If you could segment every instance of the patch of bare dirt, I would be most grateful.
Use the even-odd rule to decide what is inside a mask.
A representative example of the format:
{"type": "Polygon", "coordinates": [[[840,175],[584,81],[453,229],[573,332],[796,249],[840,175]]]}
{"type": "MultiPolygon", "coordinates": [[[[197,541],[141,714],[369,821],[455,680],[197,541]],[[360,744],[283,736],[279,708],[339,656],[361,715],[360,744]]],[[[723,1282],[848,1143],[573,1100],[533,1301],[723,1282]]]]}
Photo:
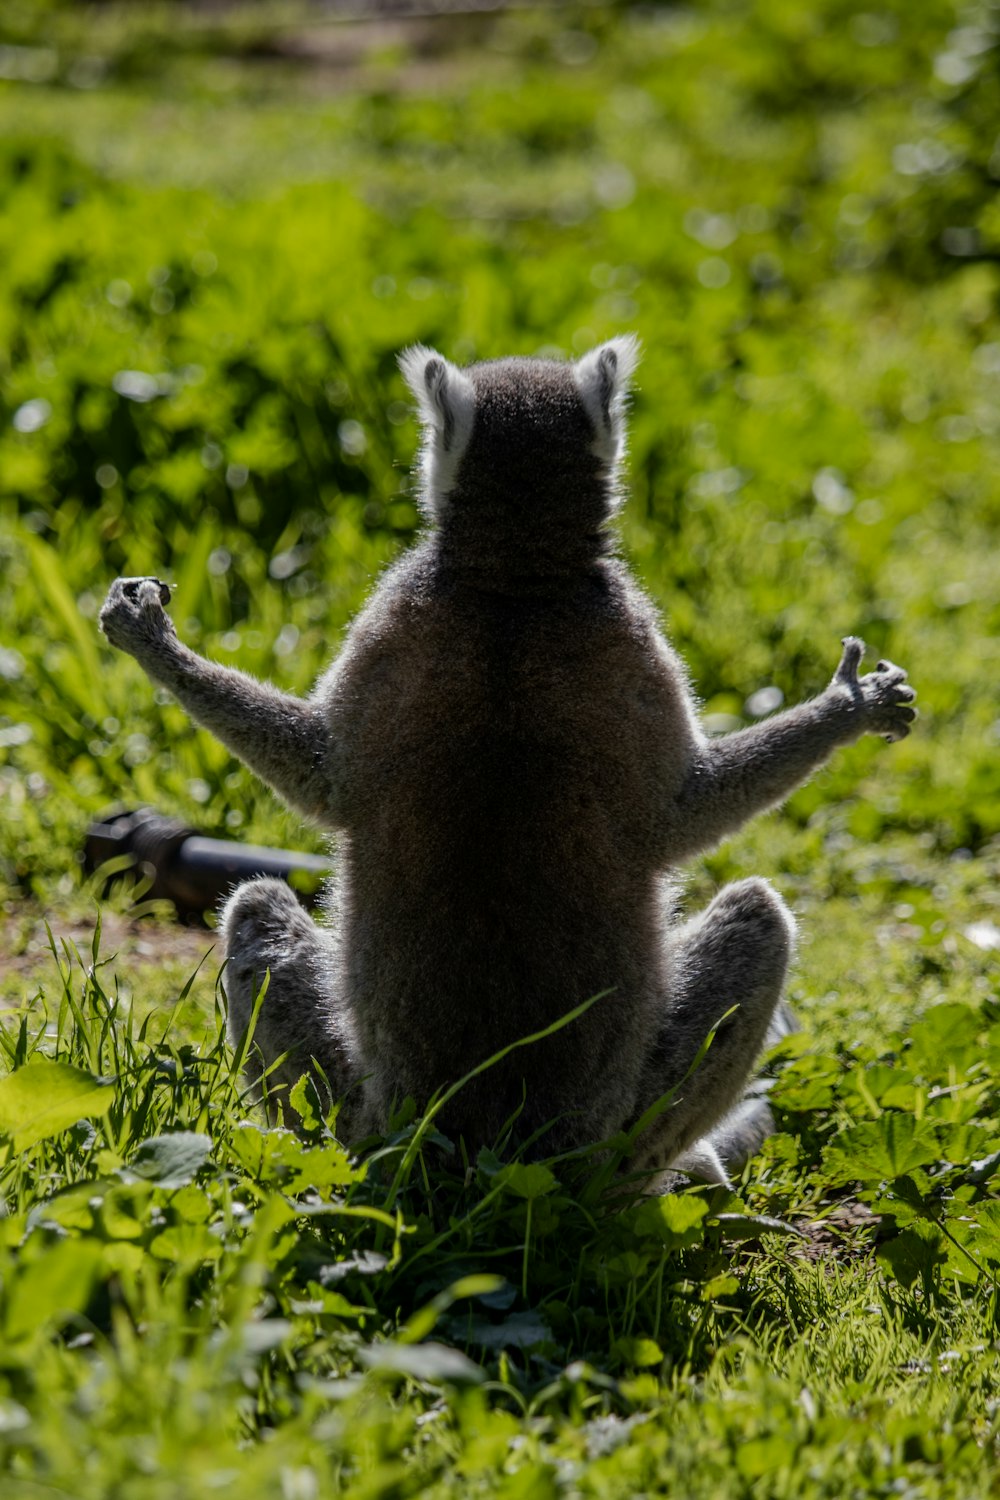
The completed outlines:
{"type": "MultiPolygon", "coordinates": [[[[101,960],[115,959],[115,967],[127,968],[131,972],[148,967],[162,968],[176,964],[191,974],[217,943],[216,934],[203,927],[194,927],[148,915],[138,917],[106,910],[102,913],[101,960]]],[[[44,912],[26,908],[0,915],[0,980],[8,990],[12,981],[42,981],[53,974],[53,958],[44,912]]],[[[61,961],[65,962],[64,942],[77,951],[84,967],[92,963],[92,945],[96,922],[95,917],[52,917],[48,919],[61,961]]]]}
{"type": "Polygon", "coordinates": [[[872,1257],[875,1246],[875,1231],[880,1219],[865,1205],[857,1201],[849,1200],[839,1204],[823,1217],[812,1221],[795,1221],[802,1237],[791,1243],[791,1254],[814,1262],[847,1261],[856,1262],[872,1257]]]}

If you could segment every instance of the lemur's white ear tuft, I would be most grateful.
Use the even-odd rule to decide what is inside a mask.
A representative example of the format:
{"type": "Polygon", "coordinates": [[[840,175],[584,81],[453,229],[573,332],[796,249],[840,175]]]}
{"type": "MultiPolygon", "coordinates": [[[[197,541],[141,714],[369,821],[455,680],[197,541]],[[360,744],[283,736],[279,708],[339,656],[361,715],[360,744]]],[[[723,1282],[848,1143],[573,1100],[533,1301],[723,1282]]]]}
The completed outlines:
{"type": "Polygon", "coordinates": [[[464,373],[435,351],[417,344],[399,355],[399,365],[404,378],[418,404],[422,420],[439,434],[444,451],[449,452],[457,446],[464,446],[470,432],[475,408],[475,394],[473,384],[464,373]]]}
{"type": "Polygon", "coordinates": [[[470,438],[475,415],[475,388],[467,375],[437,352],[417,344],[401,353],[398,361],[403,377],[414,396],[426,431],[422,464],[425,486],[424,500],[434,508],[453,486],[460,461],[470,438]]]}
{"type": "Polygon", "coordinates": [[[630,388],[631,379],[639,360],[641,349],[636,335],[621,335],[588,352],[572,367],[581,398],[595,429],[597,451],[611,462],[618,456],[624,434],[624,413],[630,388]]]}

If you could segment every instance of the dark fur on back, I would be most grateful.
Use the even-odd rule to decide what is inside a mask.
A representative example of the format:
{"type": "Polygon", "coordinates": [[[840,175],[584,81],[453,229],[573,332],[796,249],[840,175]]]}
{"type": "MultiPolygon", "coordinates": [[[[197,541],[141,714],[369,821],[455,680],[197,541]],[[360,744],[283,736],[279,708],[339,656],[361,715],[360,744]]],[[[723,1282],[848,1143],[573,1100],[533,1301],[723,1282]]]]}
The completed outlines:
{"type": "Polygon", "coordinates": [[[632,1105],[644,1047],[665,982],[663,860],[650,814],[651,791],[665,799],[688,757],[692,734],[679,666],[666,656],[650,607],[609,551],[606,523],[613,505],[607,468],[593,452],[594,430],[567,365],[506,359],[465,371],[476,387],[475,421],[455,486],[432,533],[388,574],[352,630],[347,649],[318,695],[329,707],[331,741],[344,748],[338,913],[345,1001],[357,1020],[359,1049],[377,1070],[374,1094],[426,1096],[504,1046],[545,1027],[588,998],[608,993],[557,1038],[514,1055],[465,1089],[450,1112],[454,1126],[488,1140],[522,1103],[521,1133],[572,1110],[574,1136],[597,1138],[632,1105]]]}

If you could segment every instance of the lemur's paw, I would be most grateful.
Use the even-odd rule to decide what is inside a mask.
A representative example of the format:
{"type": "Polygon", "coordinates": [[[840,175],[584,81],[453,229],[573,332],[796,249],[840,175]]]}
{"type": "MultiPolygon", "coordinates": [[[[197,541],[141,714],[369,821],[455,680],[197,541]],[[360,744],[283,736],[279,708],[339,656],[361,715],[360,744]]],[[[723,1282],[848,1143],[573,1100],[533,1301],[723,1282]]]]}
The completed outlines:
{"type": "Polygon", "coordinates": [[[133,655],[139,655],[176,636],[174,626],[164,607],[170,600],[170,587],[156,578],[119,578],[112,584],[99,616],[99,624],[111,644],[133,655]]]}
{"type": "Polygon", "coordinates": [[[912,705],[916,696],[915,690],[908,685],[906,670],[884,659],[879,660],[874,671],[860,678],[857,673],[866,647],[858,637],[846,637],[843,642],[843,655],[834,677],[834,685],[846,689],[856,710],[861,714],[864,732],[881,734],[889,743],[906,737],[918,713],[912,705]]]}

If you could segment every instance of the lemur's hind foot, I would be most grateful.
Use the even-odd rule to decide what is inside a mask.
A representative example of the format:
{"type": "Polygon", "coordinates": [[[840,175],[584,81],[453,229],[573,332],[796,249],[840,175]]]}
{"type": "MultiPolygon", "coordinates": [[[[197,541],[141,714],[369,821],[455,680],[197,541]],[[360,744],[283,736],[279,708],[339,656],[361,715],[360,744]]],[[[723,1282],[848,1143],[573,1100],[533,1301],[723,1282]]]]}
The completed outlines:
{"type": "Polygon", "coordinates": [[[325,1105],[342,1098],[353,1082],[347,1040],[333,1004],[335,951],[331,934],[317,927],[285,883],[270,878],[250,880],[239,886],[221,911],[219,927],[226,966],[222,980],[228,1003],[228,1036],[236,1047],[249,1027],[259,991],[267,983],[254,1031],[252,1054],[248,1061],[249,1075],[259,1083],[258,1096],[265,1095],[272,1120],[282,1114],[288,1124],[296,1121],[287,1100],[288,1092],[305,1072],[314,1077],[325,1105]]]}

